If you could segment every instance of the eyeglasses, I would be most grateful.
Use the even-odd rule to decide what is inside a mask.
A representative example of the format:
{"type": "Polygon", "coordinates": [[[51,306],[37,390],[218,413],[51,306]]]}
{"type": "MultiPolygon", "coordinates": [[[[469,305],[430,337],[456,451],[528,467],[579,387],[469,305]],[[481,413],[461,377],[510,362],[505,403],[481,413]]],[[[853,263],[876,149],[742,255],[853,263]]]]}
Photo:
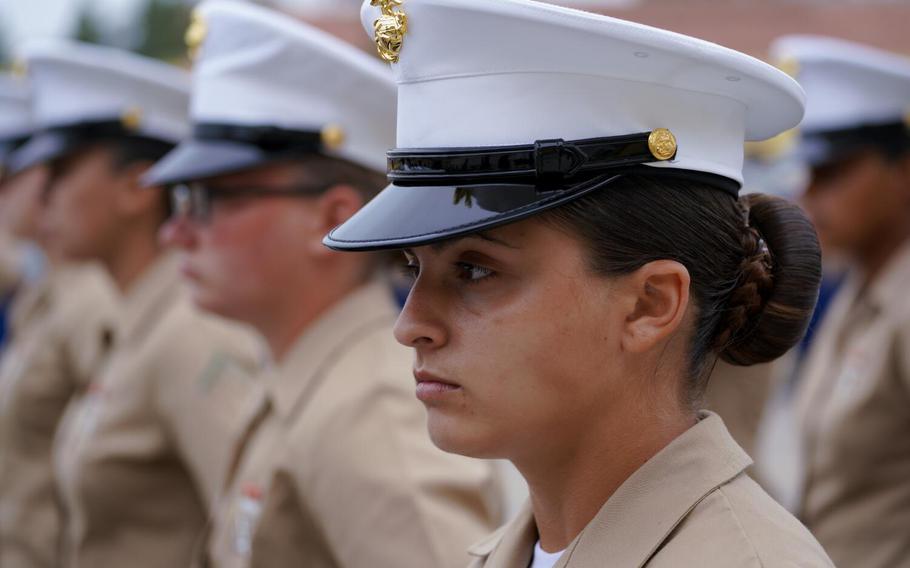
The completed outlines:
{"type": "Polygon", "coordinates": [[[208,223],[211,219],[213,203],[233,199],[279,197],[311,197],[325,192],[332,185],[322,186],[297,186],[285,188],[256,188],[248,187],[212,188],[200,182],[173,185],[170,189],[170,196],[173,217],[185,217],[195,222],[202,224],[208,223]]]}

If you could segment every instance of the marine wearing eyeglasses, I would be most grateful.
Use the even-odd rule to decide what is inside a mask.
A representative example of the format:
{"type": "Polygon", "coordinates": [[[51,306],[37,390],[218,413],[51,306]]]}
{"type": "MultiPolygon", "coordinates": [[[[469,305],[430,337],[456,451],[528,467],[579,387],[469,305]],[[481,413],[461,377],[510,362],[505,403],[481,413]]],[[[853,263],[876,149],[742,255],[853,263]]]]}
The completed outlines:
{"type": "Polygon", "coordinates": [[[192,38],[197,48],[193,102],[193,134],[154,167],[146,181],[170,187],[175,215],[162,231],[162,238],[182,250],[182,270],[197,306],[253,326],[265,341],[270,359],[260,378],[267,393],[243,415],[248,427],[236,441],[234,459],[202,553],[209,565],[220,567],[282,566],[401,568],[460,568],[469,561],[464,549],[497,523],[501,504],[490,464],[444,453],[432,446],[424,431],[425,413],[412,398],[411,355],[392,340],[391,329],[398,310],[376,256],[339,254],[322,246],[322,235],[351,216],[384,185],[385,151],[394,141],[396,95],[394,84],[382,64],[323,32],[262,8],[230,2],[207,2],[199,8],[192,38]]]}

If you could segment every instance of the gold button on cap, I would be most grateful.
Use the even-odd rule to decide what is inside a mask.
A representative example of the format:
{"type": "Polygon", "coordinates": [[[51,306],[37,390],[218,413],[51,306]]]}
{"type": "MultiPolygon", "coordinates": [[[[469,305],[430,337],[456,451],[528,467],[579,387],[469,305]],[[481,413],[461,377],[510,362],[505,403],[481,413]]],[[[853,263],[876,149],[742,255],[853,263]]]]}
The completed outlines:
{"type": "Polygon", "coordinates": [[[195,58],[199,50],[206,38],[208,32],[208,28],[205,20],[198,10],[194,10],[191,17],[191,22],[185,34],[184,39],[189,51],[190,59],[195,58]]]}
{"type": "Polygon", "coordinates": [[[659,128],[651,132],[648,141],[649,149],[654,157],[659,160],[664,161],[672,159],[676,155],[677,149],[677,141],[672,132],[664,128],[659,128]]]}
{"type": "Polygon", "coordinates": [[[123,112],[120,119],[123,127],[130,131],[134,131],[138,130],[142,123],[143,114],[141,108],[130,108],[123,112]]]}
{"type": "Polygon", "coordinates": [[[335,125],[326,125],[321,132],[321,142],[324,147],[330,150],[337,150],[344,144],[346,137],[345,131],[341,126],[335,125]]]}

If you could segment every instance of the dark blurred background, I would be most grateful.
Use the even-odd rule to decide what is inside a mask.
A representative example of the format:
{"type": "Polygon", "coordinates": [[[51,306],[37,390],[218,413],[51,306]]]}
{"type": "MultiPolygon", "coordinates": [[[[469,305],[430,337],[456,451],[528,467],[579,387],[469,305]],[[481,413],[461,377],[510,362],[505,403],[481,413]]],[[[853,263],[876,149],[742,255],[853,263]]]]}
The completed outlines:
{"type": "MultiPolygon", "coordinates": [[[[577,7],[668,29],[709,40],[764,58],[770,41],[777,36],[789,33],[814,33],[832,35],[867,43],[910,55],[910,0],[562,0],[553,3],[577,7]]],[[[177,63],[185,62],[184,33],[194,1],[182,0],[0,0],[0,65],[9,65],[14,57],[15,46],[28,39],[50,36],[67,36],[128,49],[177,63]]],[[[267,0],[259,3],[288,13],[315,24],[364,48],[369,47],[358,20],[360,0],[267,0]]]]}

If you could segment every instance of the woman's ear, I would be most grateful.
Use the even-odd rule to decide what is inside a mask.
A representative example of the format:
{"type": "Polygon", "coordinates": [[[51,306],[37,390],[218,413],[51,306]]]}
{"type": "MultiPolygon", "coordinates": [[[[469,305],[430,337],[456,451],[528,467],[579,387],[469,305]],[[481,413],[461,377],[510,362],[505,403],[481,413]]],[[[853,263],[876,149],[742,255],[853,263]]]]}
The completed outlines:
{"type": "Polygon", "coordinates": [[[648,263],[624,279],[623,287],[632,296],[631,309],[626,316],[622,331],[621,342],[623,350],[639,353],[649,351],[671,336],[680,326],[685,316],[689,302],[690,275],[685,266],[676,261],[661,260],[648,263]]]}
{"type": "Polygon", "coordinates": [[[158,207],[162,204],[161,188],[143,186],[142,177],[154,163],[150,161],[137,161],[124,166],[116,171],[117,182],[122,190],[117,193],[118,197],[117,203],[122,212],[128,215],[135,216],[145,215],[149,211],[158,207]]]}
{"type": "Polygon", "coordinates": [[[333,229],[346,221],[358,211],[364,204],[364,200],[358,191],[349,185],[339,184],[329,189],[319,197],[313,229],[312,240],[313,250],[319,254],[326,254],[332,252],[322,244],[323,237],[333,229]]]}

